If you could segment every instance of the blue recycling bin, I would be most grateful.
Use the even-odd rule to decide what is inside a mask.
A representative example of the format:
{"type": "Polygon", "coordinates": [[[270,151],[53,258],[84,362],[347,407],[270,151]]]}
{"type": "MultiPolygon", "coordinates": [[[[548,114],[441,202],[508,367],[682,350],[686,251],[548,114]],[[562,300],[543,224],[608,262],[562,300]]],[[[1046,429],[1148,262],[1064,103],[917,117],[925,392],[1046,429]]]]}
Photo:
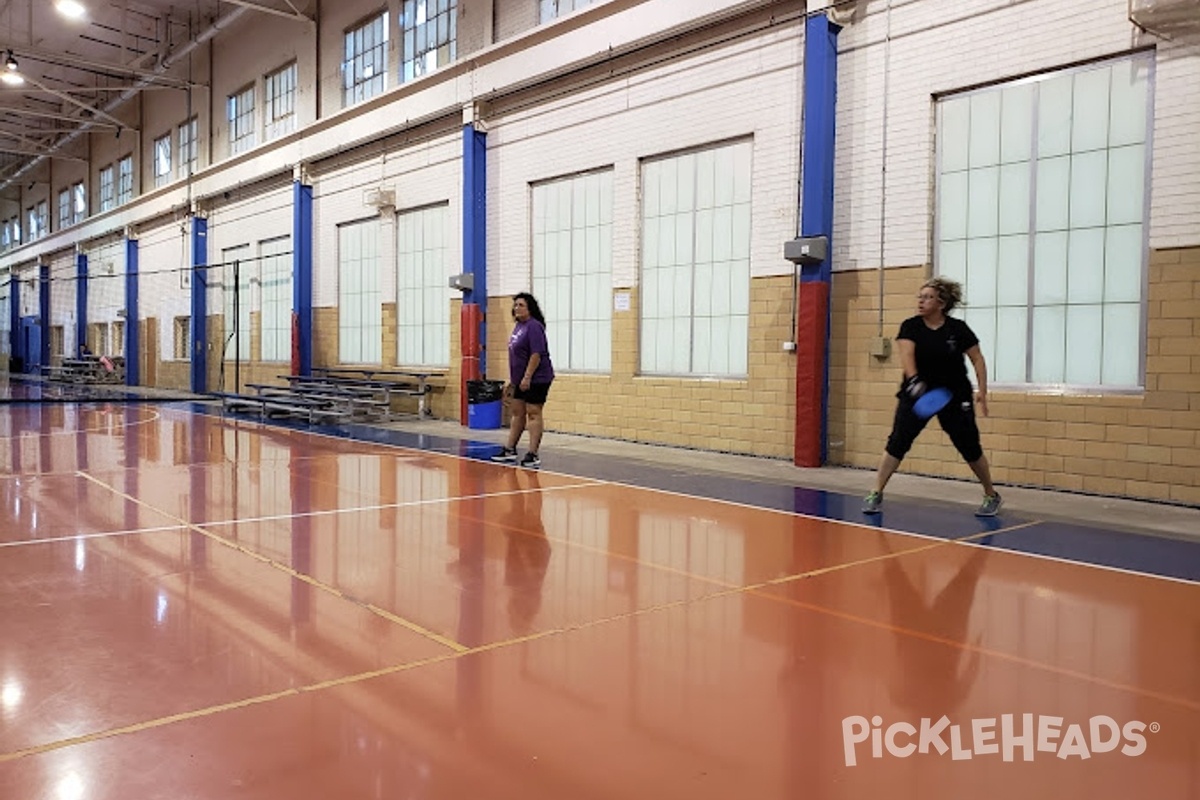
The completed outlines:
{"type": "Polygon", "coordinates": [[[501,427],[502,402],[504,382],[500,381],[482,380],[467,381],[468,403],[468,427],[472,429],[497,429],[501,427]]]}

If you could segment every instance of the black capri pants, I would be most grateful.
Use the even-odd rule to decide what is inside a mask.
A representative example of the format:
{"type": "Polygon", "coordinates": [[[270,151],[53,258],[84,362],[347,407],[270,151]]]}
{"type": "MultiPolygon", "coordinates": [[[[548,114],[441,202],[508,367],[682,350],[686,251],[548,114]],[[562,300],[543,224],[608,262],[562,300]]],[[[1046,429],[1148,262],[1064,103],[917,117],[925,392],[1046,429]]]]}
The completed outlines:
{"type": "MultiPolygon", "coordinates": [[[[940,425],[964,460],[969,463],[976,461],[983,456],[979,431],[976,421],[973,400],[970,395],[956,397],[936,415],[940,425]]],[[[898,460],[903,460],[916,438],[930,420],[918,417],[912,410],[913,402],[907,395],[901,394],[894,418],[893,429],[887,441],[886,452],[898,460]]]]}

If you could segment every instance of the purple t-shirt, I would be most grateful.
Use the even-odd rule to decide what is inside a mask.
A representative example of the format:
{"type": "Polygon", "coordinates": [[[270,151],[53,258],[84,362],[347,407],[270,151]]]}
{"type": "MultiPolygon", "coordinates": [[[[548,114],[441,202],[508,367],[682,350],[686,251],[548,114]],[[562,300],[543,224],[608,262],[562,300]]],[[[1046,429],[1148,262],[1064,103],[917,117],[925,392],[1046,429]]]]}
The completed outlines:
{"type": "Polygon", "coordinates": [[[541,359],[531,378],[531,383],[551,383],[554,377],[554,372],[550,357],[544,326],[532,317],[524,321],[517,321],[509,340],[510,382],[518,387],[523,379],[532,354],[539,352],[541,359]]]}

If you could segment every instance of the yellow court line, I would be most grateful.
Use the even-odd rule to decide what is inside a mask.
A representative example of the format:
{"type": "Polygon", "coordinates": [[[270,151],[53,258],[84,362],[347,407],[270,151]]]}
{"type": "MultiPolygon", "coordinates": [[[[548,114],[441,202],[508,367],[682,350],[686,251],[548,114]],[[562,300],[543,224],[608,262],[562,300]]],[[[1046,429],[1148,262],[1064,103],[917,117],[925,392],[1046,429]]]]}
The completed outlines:
{"type": "MultiPolygon", "coordinates": [[[[981,654],[1014,664],[1149,698],[1200,712],[1200,703],[1041,662],[839,611],[761,591],[781,579],[749,586],[728,588],[697,598],[685,598],[615,615],[468,648],[461,645],[453,652],[414,661],[194,710],[107,730],[42,744],[0,755],[0,764],[25,757],[210,716],[327,689],[350,685],[427,666],[537,641],[546,638],[682,607],[693,603],[710,601],[744,594],[773,599],[795,607],[843,620],[981,654]]],[[[944,541],[925,548],[905,551],[855,563],[864,563],[912,554],[942,546],[958,544],[1000,532],[992,531],[944,541]]],[[[792,580],[829,571],[822,569],[788,577],[792,580]]],[[[1014,530],[1038,523],[1031,522],[1005,529],[1014,530]]],[[[229,544],[218,537],[212,537],[223,544],[229,544]]]]}
{"type": "Polygon", "coordinates": [[[524,636],[477,646],[401,664],[341,677],[176,714],[106,730],[41,744],[0,755],[0,764],[30,756],[115,737],[159,728],[179,722],[189,721],[318,691],[350,685],[419,668],[546,638],[686,605],[691,600],[682,599],[599,619],[534,633],[524,636]]]}
{"type": "Polygon", "coordinates": [[[370,604],[364,603],[344,593],[340,590],[309,575],[302,573],[283,563],[256,552],[194,524],[156,508],[85,473],[79,472],[79,476],[104,488],[119,497],[178,521],[182,527],[200,534],[220,544],[250,557],[264,564],[302,581],[326,593],[355,604],[391,621],[401,625],[407,629],[459,653],[468,651],[466,646],[417,624],[381,610],[370,604]]]}

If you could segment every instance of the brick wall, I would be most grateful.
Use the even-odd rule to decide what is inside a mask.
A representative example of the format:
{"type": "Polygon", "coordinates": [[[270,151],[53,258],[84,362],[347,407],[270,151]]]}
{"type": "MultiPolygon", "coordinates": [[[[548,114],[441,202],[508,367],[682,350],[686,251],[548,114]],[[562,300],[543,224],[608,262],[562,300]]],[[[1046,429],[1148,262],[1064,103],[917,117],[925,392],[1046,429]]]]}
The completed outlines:
{"type": "MultiPolygon", "coordinates": [[[[629,289],[616,290],[631,293],[630,311],[613,313],[613,363],[610,375],[558,374],[546,407],[547,430],[702,449],[782,458],[791,456],[794,437],[794,354],[783,351],[781,344],[791,338],[791,277],[772,277],[752,280],[749,375],[744,380],[655,377],[638,375],[638,291],[629,289]]],[[[498,297],[489,303],[489,378],[507,380],[507,339],[512,327],[509,297],[498,297]]]]}
{"type": "MultiPolygon", "coordinates": [[[[1200,505],[1200,303],[1200,247],[1152,251],[1150,262],[1145,392],[1134,395],[1075,396],[993,390],[989,395],[990,417],[979,421],[985,448],[997,482],[1200,505]]],[[[883,361],[869,355],[870,341],[879,331],[879,272],[861,271],[834,275],[830,415],[830,463],[875,468],[890,430],[896,392],[901,373],[897,354],[883,361]]],[[[901,468],[908,473],[968,478],[972,475],[935,422],[920,437],[901,468]]],[[[882,335],[893,338],[901,321],[914,313],[913,295],[929,271],[924,266],[884,271],[882,335]]]]}

